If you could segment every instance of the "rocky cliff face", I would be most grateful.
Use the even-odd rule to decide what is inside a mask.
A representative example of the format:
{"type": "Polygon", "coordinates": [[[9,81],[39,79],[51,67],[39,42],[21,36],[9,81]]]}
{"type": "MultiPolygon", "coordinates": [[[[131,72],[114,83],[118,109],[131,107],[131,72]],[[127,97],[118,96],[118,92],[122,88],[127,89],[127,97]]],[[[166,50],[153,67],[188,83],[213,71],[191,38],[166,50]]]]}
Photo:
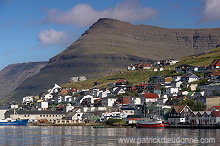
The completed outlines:
{"type": "Polygon", "coordinates": [[[2,70],[0,72],[0,99],[3,98],[8,95],[13,91],[26,79],[34,75],[40,71],[40,69],[48,62],[28,62],[30,63],[25,63],[15,64],[9,65],[2,70]]]}
{"type": "Polygon", "coordinates": [[[220,45],[220,28],[200,29],[170,29],[144,25],[132,25],[126,22],[122,22],[117,20],[103,18],[99,20],[93,25],[75,42],[68,47],[62,52],[50,59],[48,64],[44,67],[43,67],[39,73],[26,80],[17,88],[15,93],[10,97],[15,98],[15,94],[19,97],[29,94],[34,95],[46,90],[54,85],[54,83],[61,84],[68,82],[70,77],[82,75],[92,78],[120,71],[126,70],[127,65],[133,63],[144,62],[153,60],[168,59],[172,58],[176,59],[194,54],[201,53],[220,45]]]}

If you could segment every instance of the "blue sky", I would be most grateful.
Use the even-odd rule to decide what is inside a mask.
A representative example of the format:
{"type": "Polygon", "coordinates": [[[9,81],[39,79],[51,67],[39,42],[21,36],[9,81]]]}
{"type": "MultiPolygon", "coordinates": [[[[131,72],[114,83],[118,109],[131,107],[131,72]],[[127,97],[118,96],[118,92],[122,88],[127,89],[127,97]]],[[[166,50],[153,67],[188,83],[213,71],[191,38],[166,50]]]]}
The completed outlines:
{"type": "Polygon", "coordinates": [[[0,0],[0,70],[10,64],[28,62],[45,61],[59,53],[80,37],[81,34],[100,18],[107,17],[129,22],[132,24],[142,24],[158,26],[168,28],[207,28],[220,27],[220,0],[0,0]]]}

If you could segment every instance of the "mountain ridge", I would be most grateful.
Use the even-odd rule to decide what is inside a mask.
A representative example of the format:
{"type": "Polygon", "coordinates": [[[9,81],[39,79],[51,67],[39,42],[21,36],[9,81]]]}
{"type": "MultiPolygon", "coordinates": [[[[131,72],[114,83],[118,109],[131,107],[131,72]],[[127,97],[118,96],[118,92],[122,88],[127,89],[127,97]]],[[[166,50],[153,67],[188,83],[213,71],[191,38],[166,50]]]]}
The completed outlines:
{"type": "Polygon", "coordinates": [[[56,83],[59,84],[65,84],[71,77],[83,75],[89,78],[94,78],[126,70],[126,66],[130,64],[134,64],[138,62],[152,62],[153,60],[170,59],[178,59],[183,57],[205,52],[216,47],[216,46],[220,45],[220,28],[214,28],[208,29],[204,28],[198,29],[173,29],[144,25],[133,25],[129,23],[107,18],[101,18],[86,31],[81,35],[82,36],[60,53],[50,59],[48,63],[42,68],[40,72],[26,80],[11,94],[10,99],[20,98],[26,95],[35,95],[48,89],[56,83]]]}

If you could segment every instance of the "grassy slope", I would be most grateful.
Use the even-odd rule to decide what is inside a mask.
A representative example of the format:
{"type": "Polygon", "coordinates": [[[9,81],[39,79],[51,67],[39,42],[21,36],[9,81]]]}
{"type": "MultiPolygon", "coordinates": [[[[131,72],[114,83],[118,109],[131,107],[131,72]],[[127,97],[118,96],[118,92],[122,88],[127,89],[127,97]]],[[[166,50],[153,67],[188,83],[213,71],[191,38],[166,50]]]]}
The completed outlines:
{"type": "Polygon", "coordinates": [[[176,75],[171,72],[174,71],[176,66],[183,64],[186,64],[194,66],[207,65],[209,65],[213,60],[214,59],[219,59],[220,57],[220,47],[215,49],[209,51],[204,54],[195,56],[186,57],[179,60],[179,61],[180,62],[173,66],[169,66],[165,67],[165,70],[160,72],[155,72],[148,70],[143,70],[127,71],[123,73],[113,74],[114,75],[109,75],[99,78],[95,79],[91,79],[84,81],[83,81],[76,83],[68,83],[61,86],[66,87],[75,87],[78,89],[86,89],[91,88],[94,86],[94,82],[98,82],[98,87],[102,88],[107,86],[106,85],[112,82],[116,81],[120,78],[124,78],[128,80],[131,84],[139,84],[145,82],[143,81],[148,81],[151,76],[159,75],[166,76],[176,75]]]}

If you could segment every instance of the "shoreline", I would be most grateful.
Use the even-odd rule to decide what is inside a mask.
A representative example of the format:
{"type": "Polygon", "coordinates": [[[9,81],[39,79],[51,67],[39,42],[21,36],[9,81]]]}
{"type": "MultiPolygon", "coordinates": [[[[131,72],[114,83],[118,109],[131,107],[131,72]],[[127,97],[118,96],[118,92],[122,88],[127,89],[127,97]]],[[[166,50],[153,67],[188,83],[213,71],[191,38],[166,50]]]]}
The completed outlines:
{"type": "MultiPolygon", "coordinates": [[[[136,124],[129,125],[123,124],[124,125],[119,124],[107,125],[109,124],[99,123],[82,123],[66,124],[55,124],[47,123],[49,124],[45,123],[28,123],[27,126],[93,126],[93,128],[137,128],[136,125],[136,124]]],[[[165,128],[174,128],[191,129],[220,129],[220,125],[165,125],[164,129],[165,128]]]]}

